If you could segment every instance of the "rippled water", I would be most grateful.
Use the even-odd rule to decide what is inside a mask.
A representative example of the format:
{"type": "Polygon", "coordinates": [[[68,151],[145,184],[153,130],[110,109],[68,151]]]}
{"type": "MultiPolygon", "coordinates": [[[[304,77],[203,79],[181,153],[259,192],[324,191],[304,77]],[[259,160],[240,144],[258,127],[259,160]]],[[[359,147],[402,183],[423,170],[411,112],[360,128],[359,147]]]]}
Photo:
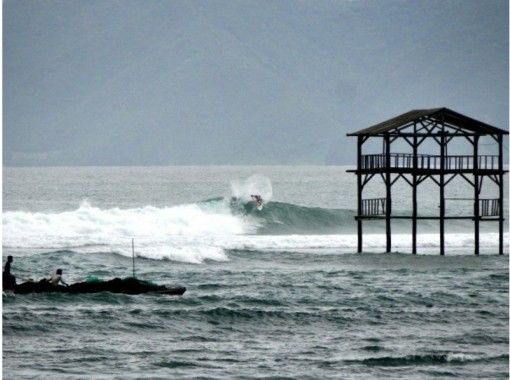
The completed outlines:
{"type": "MultiPolygon", "coordinates": [[[[451,226],[463,239],[451,235],[446,257],[437,256],[433,225],[422,225],[422,255],[407,254],[406,225],[397,226],[402,238],[399,253],[354,253],[352,220],[345,216],[352,212],[354,182],[339,168],[193,168],[186,174],[183,168],[128,169],[67,169],[9,169],[4,172],[4,253],[15,256],[12,272],[21,278],[46,276],[57,267],[63,267],[67,281],[75,282],[91,274],[105,279],[131,275],[130,236],[135,236],[137,251],[137,276],[162,284],[187,286],[188,290],[182,297],[148,295],[88,294],[4,295],[3,300],[3,373],[6,378],[46,377],[57,374],[64,377],[171,378],[224,378],[228,377],[287,378],[428,378],[432,377],[485,378],[508,378],[508,256],[496,256],[497,246],[490,243],[493,226],[484,230],[482,256],[472,256],[471,225],[463,224],[451,226]],[[230,180],[244,178],[257,171],[272,179],[274,202],[280,202],[276,210],[267,204],[266,215],[237,213],[230,207],[211,206],[210,199],[229,199],[230,180]],[[284,224],[277,234],[268,230],[279,221],[284,224]],[[326,218],[323,234],[316,218],[326,218]],[[306,232],[303,219],[314,225],[306,232]]],[[[370,252],[384,251],[375,225],[370,252]]]]}

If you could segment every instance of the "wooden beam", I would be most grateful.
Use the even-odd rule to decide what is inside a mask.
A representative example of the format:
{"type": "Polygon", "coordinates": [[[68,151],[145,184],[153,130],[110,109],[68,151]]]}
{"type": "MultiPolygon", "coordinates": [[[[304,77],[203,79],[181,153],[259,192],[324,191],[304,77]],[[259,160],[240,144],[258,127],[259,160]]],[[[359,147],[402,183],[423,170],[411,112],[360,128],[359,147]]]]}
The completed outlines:
{"type": "Polygon", "coordinates": [[[497,186],[499,186],[499,182],[500,183],[497,175],[488,175],[488,178],[492,180],[497,186]]]}
{"type": "Polygon", "coordinates": [[[474,251],[475,255],[479,255],[479,216],[480,218],[479,211],[479,186],[478,163],[478,150],[479,136],[474,136],[473,151],[473,161],[474,183],[474,230],[475,228],[474,235],[475,243],[474,251]]]}
{"type": "Polygon", "coordinates": [[[400,176],[401,178],[402,174],[397,174],[397,175],[391,182],[391,187],[399,178],[400,176]]]}
{"type": "Polygon", "coordinates": [[[444,220],[445,214],[445,207],[444,190],[445,186],[444,177],[444,166],[445,162],[444,157],[445,157],[446,141],[445,136],[446,135],[442,134],[440,140],[440,174],[439,179],[440,201],[440,255],[445,255],[445,242],[444,237],[445,231],[444,227],[445,219],[444,220]]]}
{"type": "Polygon", "coordinates": [[[479,186],[478,191],[479,194],[481,194],[482,187],[484,176],[480,176],[479,186]]]}
{"type": "MultiPolygon", "coordinates": [[[[474,220],[474,216],[445,216],[444,219],[447,220],[474,220]]],[[[417,216],[417,220],[440,220],[440,216],[417,216]]],[[[408,220],[414,217],[411,215],[393,215],[390,219],[403,219],[408,220]]],[[[372,216],[362,216],[359,218],[366,219],[384,219],[387,217],[384,215],[374,215],[372,216]]],[[[487,217],[482,219],[485,221],[498,221],[498,218],[493,218],[487,217]]],[[[357,219],[359,217],[354,217],[357,219]]]]}
{"type": "Polygon", "coordinates": [[[452,129],[456,132],[463,132],[464,134],[465,129],[462,128],[445,122],[444,125],[447,128],[452,129]]]}
{"type": "Polygon", "coordinates": [[[429,122],[425,125],[424,120],[418,120],[418,122],[423,126],[416,131],[418,132],[424,129],[428,132],[426,133],[431,133],[432,130],[436,127],[437,123],[437,121],[428,119],[427,122],[429,122]]]}
{"type": "Polygon", "coordinates": [[[417,133],[418,133],[423,130],[426,130],[428,134],[430,132],[428,128],[427,129],[428,125],[424,125],[423,121],[421,120],[416,120],[414,123],[415,126],[417,122],[421,124],[421,126],[413,131],[415,135],[417,133]]]}
{"type": "MultiPolygon", "coordinates": [[[[496,169],[479,169],[478,172],[479,175],[499,175],[501,171],[504,174],[509,172],[505,170],[500,171],[496,169]]],[[[454,174],[456,173],[461,174],[473,174],[473,168],[469,169],[445,169],[444,174],[454,174]]],[[[389,172],[397,174],[401,173],[406,174],[412,174],[413,169],[408,167],[398,167],[400,168],[391,167],[389,172]]],[[[428,175],[440,175],[440,168],[437,169],[418,169],[416,172],[421,175],[421,174],[428,175]]],[[[366,169],[362,169],[360,172],[364,174],[371,173],[386,173],[386,168],[380,167],[381,168],[366,169]]],[[[346,172],[352,173],[356,173],[359,171],[355,169],[346,170],[346,172]]]]}
{"type": "Polygon", "coordinates": [[[430,175],[420,175],[417,180],[417,185],[421,184],[423,181],[430,177],[430,175]]]}
{"type": "Polygon", "coordinates": [[[440,185],[440,181],[436,180],[434,177],[435,176],[429,175],[431,176],[427,176],[434,181],[439,187],[440,185]]]}
{"type": "Polygon", "coordinates": [[[421,145],[421,143],[428,137],[424,136],[426,137],[422,137],[418,143],[417,145],[419,145],[417,146],[421,145]]]}
{"type": "Polygon", "coordinates": [[[470,184],[474,187],[475,187],[475,183],[471,181],[471,180],[466,177],[464,173],[457,173],[462,177],[470,184]]]}
{"type": "MultiPolygon", "coordinates": [[[[418,161],[417,156],[419,143],[417,142],[417,138],[416,133],[413,137],[413,163],[412,186],[412,254],[417,254],[417,188],[418,184],[416,171],[417,169],[418,161]]],[[[416,132],[416,122],[414,126],[416,132]]]]}
{"type": "MultiPolygon", "coordinates": [[[[358,136],[357,159],[357,166],[358,170],[357,177],[357,203],[358,201],[357,208],[358,210],[357,215],[360,216],[362,215],[362,190],[363,188],[361,175],[362,175],[360,171],[361,167],[362,145],[364,141],[363,136],[358,136]]],[[[358,218],[357,223],[358,243],[357,252],[360,253],[362,252],[362,220],[358,218]]]]}
{"type": "Polygon", "coordinates": [[[405,175],[401,173],[401,174],[398,175],[405,180],[410,186],[414,186],[413,185],[412,181],[411,181],[405,177],[405,175]]]}
{"type": "Polygon", "coordinates": [[[371,179],[375,174],[376,173],[372,173],[370,174],[366,174],[364,179],[363,180],[361,187],[364,188],[365,186],[371,179]]]}
{"type": "MultiPolygon", "coordinates": [[[[427,133],[417,133],[416,136],[419,137],[439,137],[443,134],[438,132],[436,133],[429,132],[427,133]]],[[[449,136],[456,137],[467,137],[478,136],[478,134],[470,133],[458,133],[454,134],[448,134],[449,136]]],[[[395,136],[400,137],[412,137],[416,135],[413,133],[390,133],[391,137],[395,136]]]]}
{"type": "Polygon", "coordinates": [[[499,243],[498,245],[499,249],[499,255],[503,255],[503,243],[504,221],[504,191],[503,168],[503,135],[498,135],[498,168],[500,172],[499,177],[499,185],[498,183],[499,191],[499,243]]]}
{"type": "Polygon", "coordinates": [[[455,135],[452,135],[448,136],[448,137],[446,141],[446,143],[449,143],[453,138],[454,136],[455,138],[455,135]]]}
{"type": "Polygon", "coordinates": [[[407,179],[403,173],[399,173],[391,182],[392,187],[394,183],[400,178],[404,179],[410,186],[412,186],[412,182],[407,179]]]}
{"type": "Polygon", "coordinates": [[[414,146],[414,143],[407,138],[409,137],[404,137],[405,141],[412,147],[414,146]]]}
{"type": "Polygon", "coordinates": [[[457,173],[453,174],[445,183],[445,186],[455,178],[459,173],[457,173]]]}
{"type": "Polygon", "coordinates": [[[386,164],[386,182],[385,180],[386,188],[386,252],[391,252],[391,213],[392,209],[391,190],[391,184],[390,163],[390,141],[389,134],[385,134],[384,139],[385,144],[386,164]]]}

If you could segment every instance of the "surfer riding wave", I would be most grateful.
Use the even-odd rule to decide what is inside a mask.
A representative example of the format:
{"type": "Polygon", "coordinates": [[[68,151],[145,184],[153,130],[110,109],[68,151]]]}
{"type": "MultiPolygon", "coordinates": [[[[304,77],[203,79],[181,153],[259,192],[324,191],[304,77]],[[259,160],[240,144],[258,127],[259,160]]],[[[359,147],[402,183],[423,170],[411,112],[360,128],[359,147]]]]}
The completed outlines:
{"type": "Polygon", "coordinates": [[[261,196],[257,194],[253,195],[251,195],[251,198],[255,201],[258,210],[262,210],[263,206],[263,200],[261,196]]]}

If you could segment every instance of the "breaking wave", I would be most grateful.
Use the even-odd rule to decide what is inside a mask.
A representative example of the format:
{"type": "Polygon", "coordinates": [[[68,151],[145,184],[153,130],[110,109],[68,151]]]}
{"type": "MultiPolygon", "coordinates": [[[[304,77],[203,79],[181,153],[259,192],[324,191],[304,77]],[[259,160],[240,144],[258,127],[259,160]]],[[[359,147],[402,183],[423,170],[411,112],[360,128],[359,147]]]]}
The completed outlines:
{"type": "MultiPolygon", "coordinates": [[[[163,259],[195,263],[200,263],[205,260],[228,261],[228,250],[327,252],[325,253],[354,252],[357,242],[353,210],[348,210],[307,207],[279,202],[268,202],[261,211],[256,209],[254,203],[240,198],[216,198],[197,203],[170,207],[159,207],[149,206],[126,209],[114,208],[102,209],[83,202],[77,209],[58,213],[44,212],[8,211],[3,214],[3,247],[52,250],[69,249],[80,252],[114,252],[127,256],[131,255],[131,238],[136,238],[136,251],[138,256],[159,260],[163,259]]],[[[385,245],[384,224],[380,224],[363,237],[365,250],[380,251],[385,245]]],[[[472,246],[474,242],[473,233],[446,234],[445,241],[447,247],[463,248],[472,246]]],[[[408,231],[402,228],[396,223],[392,246],[397,250],[407,250],[411,245],[411,238],[408,231]]],[[[439,236],[425,227],[417,240],[421,248],[434,248],[439,246],[439,236]]],[[[497,247],[496,233],[481,234],[481,244],[487,248],[497,247]]]]}

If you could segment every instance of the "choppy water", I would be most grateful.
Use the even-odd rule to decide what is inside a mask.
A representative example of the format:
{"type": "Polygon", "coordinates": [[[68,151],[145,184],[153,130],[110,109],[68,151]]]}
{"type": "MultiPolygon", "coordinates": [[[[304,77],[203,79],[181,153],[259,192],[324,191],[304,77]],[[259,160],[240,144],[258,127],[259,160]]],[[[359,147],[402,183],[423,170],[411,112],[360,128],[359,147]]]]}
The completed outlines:
{"type": "MultiPolygon", "coordinates": [[[[178,284],[189,288],[184,297],[138,296],[106,294],[82,295],[8,295],[3,297],[3,373],[6,378],[45,377],[56,373],[63,377],[174,378],[277,377],[290,378],[411,378],[449,377],[508,378],[508,256],[498,256],[495,223],[483,227],[481,257],[472,256],[472,223],[447,223],[447,256],[437,256],[437,223],[419,223],[419,256],[409,255],[409,223],[395,223],[395,253],[384,254],[383,223],[372,223],[365,239],[367,253],[357,254],[354,220],[355,178],[337,167],[194,167],[190,168],[4,168],[3,256],[14,255],[13,272],[20,278],[41,278],[60,266],[71,283],[93,274],[104,279],[131,275],[130,239],[135,236],[138,277],[169,285],[178,284]],[[258,212],[247,199],[258,187],[269,202],[258,212]],[[270,188],[259,180],[245,182],[246,177],[257,173],[270,180],[270,188]]],[[[434,185],[425,182],[420,191],[423,201],[422,215],[434,213],[438,204],[434,185]]],[[[396,212],[409,212],[408,187],[397,188],[396,212]]],[[[447,203],[449,214],[462,214],[466,207],[463,201],[447,203]]],[[[453,186],[450,197],[469,197],[469,187],[453,186]]]]}

